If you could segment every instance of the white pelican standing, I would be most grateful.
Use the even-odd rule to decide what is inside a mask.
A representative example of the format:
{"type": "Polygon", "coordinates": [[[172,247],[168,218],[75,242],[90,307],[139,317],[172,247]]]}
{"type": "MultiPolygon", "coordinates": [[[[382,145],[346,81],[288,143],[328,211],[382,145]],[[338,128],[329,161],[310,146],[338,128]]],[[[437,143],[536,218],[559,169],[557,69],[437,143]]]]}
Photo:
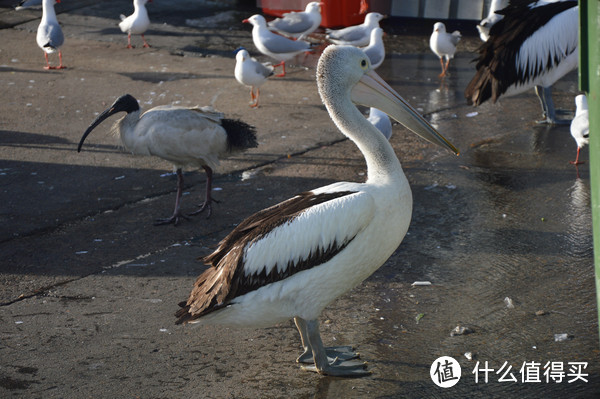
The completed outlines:
{"type": "Polygon", "coordinates": [[[41,21],[37,30],[36,41],[38,45],[44,52],[46,63],[45,69],[63,69],[62,54],[60,47],[64,42],[64,36],[57,19],[54,7],[55,3],[60,3],[60,0],[43,0],[42,5],[43,11],[41,21]],[[59,66],[50,66],[48,56],[49,53],[53,53],[58,51],[59,59],[59,66]]]}
{"type": "Polygon", "coordinates": [[[369,45],[371,31],[379,26],[379,21],[385,16],[377,12],[371,12],[366,15],[363,23],[358,25],[348,27],[336,30],[326,29],[326,38],[332,43],[340,45],[351,45],[359,47],[363,47],[369,45]]]}
{"type": "Polygon", "coordinates": [[[321,55],[317,68],[317,84],[323,102],[337,127],[356,144],[365,157],[368,171],[367,183],[340,182],[306,192],[254,214],[238,225],[204,261],[211,266],[196,281],[188,300],[180,304],[177,323],[197,323],[255,327],[268,326],[293,318],[300,333],[304,352],[296,361],[310,364],[306,369],[333,376],[367,376],[364,363],[349,360],[359,356],[348,347],[324,348],[319,331],[318,316],[329,303],[361,282],[381,266],[400,244],[408,228],[412,211],[412,199],[410,187],[392,147],[382,134],[362,115],[353,102],[382,109],[418,135],[457,153],[456,149],[371,69],[368,57],[362,50],[351,46],[329,46],[321,55]]]}
{"type": "Polygon", "coordinates": [[[589,112],[587,98],[585,95],[579,95],[575,97],[576,108],[576,112],[570,126],[570,132],[577,144],[577,153],[575,161],[570,161],[571,164],[577,165],[583,163],[583,161],[579,162],[579,157],[581,148],[589,143],[589,112]]]}
{"type": "Polygon", "coordinates": [[[534,87],[541,103],[544,119],[537,122],[550,124],[567,123],[569,121],[557,119],[551,94],[551,87],[555,82],[578,66],[578,4],[576,0],[540,1],[530,1],[510,2],[508,7],[496,12],[504,16],[490,28],[490,37],[479,49],[479,56],[476,66],[477,71],[465,90],[466,103],[477,106],[490,99],[495,103],[501,95],[507,96],[521,93],[534,87]]]}
{"type": "Polygon", "coordinates": [[[492,26],[502,18],[502,15],[495,12],[507,7],[508,0],[492,0],[490,6],[488,15],[485,19],[481,20],[477,27],[480,37],[483,42],[487,41],[489,37],[489,32],[492,26]]]}
{"type": "Polygon", "coordinates": [[[242,48],[236,53],[236,63],[234,71],[234,75],[237,81],[241,84],[251,88],[251,98],[250,107],[259,107],[259,102],[260,86],[266,81],[268,77],[274,75],[274,67],[269,63],[261,63],[249,55],[248,51],[242,48]],[[256,94],[253,92],[256,88],[256,94]]]}
{"type": "Polygon", "coordinates": [[[384,33],[381,28],[377,27],[371,31],[369,45],[363,48],[362,48],[370,59],[371,65],[373,69],[378,68],[383,62],[385,58],[385,47],[383,41],[383,37],[384,33]]]}
{"type": "Polygon", "coordinates": [[[456,51],[456,47],[461,38],[461,35],[459,31],[455,31],[451,34],[447,33],[445,25],[441,21],[434,24],[432,36],[430,38],[430,48],[439,58],[442,71],[439,76],[440,77],[446,76],[450,60],[453,58],[456,51]],[[445,65],[443,59],[445,58],[446,60],[445,65]]]}
{"type": "Polygon", "coordinates": [[[153,155],[173,163],[177,176],[177,192],[174,212],[170,218],[156,220],[156,225],[178,223],[180,218],[188,218],[180,211],[180,202],[184,186],[182,168],[186,166],[201,167],[205,170],[207,178],[205,199],[199,210],[189,215],[195,215],[206,210],[210,217],[212,199],[211,195],[213,170],[219,163],[219,158],[233,151],[256,147],[257,145],[254,127],[238,120],[226,119],[223,114],[214,111],[208,107],[200,107],[189,108],[173,106],[157,106],[142,114],[138,102],[133,96],[127,94],[120,97],[106,110],[99,115],[85,131],[78,145],[78,152],[80,152],[85,139],[93,129],[110,116],[119,112],[127,112],[125,116],[115,123],[113,131],[118,132],[124,147],[135,155],[153,155]]]}
{"type": "Polygon", "coordinates": [[[321,11],[321,5],[325,4],[321,2],[311,2],[306,5],[304,12],[296,12],[284,13],[282,18],[277,18],[267,23],[269,28],[283,35],[290,37],[302,39],[306,37],[316,30],[320,26],[322,18],[321,11]]]}
{"type": "Polygon", "coordinates": [[[252,35],[254,44],[261,53],[281,62],[275,66],[282,66],[283,72],[275,76],[280,77],[285,76],[285,62],[293,58],[298,54],[311,51],[310,43],[300,40],[293,40],[282,36],[272,32],[268,29],[265,18],[261,14],[256,14],[241,22],[253,24],[252,35]]]}
{"type": "Polygon", "coordinates": [[[134,12],[130,16],[120,15],[121,22],[119,24],[121,31],[128,34],[128,43],[127,48],[134,48],[131,44],[131,34],[140,34],[143,41],[143,47],[150,47],[146,41],[144,35],[150,24],[149,16],[146,9],[145,4],[153,0],[133,0],[134,12]]]}

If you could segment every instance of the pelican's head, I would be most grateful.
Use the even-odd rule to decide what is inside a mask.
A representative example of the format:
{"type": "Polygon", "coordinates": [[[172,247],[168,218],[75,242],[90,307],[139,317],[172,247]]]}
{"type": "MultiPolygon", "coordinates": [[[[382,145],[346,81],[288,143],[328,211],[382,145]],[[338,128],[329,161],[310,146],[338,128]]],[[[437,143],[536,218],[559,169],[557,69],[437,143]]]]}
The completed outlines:
{"type": "Polygon", "coordinates": [[[440,22],[438,22],[434,24],[433,31],[435,32],[444,33],[446,32],[446,28],[444,24],[440,22]]]}
{"type": "Polygon", "coordinates": [[[262,26],[266,27],[266,22],[265,18],[261,15],[259,14],[255,14],[249,18],[242,21],[244,23],[249,23],[253,25],[254,26],[262,26]]]}
{"type": "Polygon", "coordinates": [[[319,92],[323,102],[332,113],[330,106],[342,102],[344,98],[349,98],[356,104],[377,108],[384,112],[424,139],[448,149],[458,155],[459,151],[439,133],[410,105],[376,73],[372,70],[368,56],[360,49],[353,46],[329,46],[325,50],[319,60],[317,68],[317,80],[319,92]]]}

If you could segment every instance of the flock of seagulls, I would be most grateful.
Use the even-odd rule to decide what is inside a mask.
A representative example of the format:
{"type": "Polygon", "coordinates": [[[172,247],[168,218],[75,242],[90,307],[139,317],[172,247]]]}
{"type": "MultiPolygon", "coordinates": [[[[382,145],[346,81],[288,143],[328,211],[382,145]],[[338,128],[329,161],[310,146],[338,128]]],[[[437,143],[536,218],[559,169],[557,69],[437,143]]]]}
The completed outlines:
{"type": "MultiPolygon", "coordinates": [[[[319,58],[316,74],[318,92],[331,118],[339,130],[357,145],[367,164],[367,179],[365,183],[339,182],[304,192],[254,214],[237,225],[203,261],[210,267],[198,277],[188,298],[181,303],[176,323],[257,327],[269,326],[293,318],[299,332],[304,352],[296,360],[307,370],[333,376],[358,377],[370,374],[349,346],[325,347],[320,336],[318,317],[327,305],[366,279],[388,259],[404,238],[411,220],[412,208],[411,189],[389,140],[392,133],[391,117],[422,138],[458,155],[458,150],[429,123],[374,71],[385,59],[383,31],[378,25],[383,15],[371,11],[361,25],[325,32],[328,45],[319,58]],[[370,107],[366,118],[355,105],[370,107]]],[[[177,176],[177,190],[173,215],[157,220],[156,224],[178,224],[180,220],[205,211],[210,217],[212,174],[221,157],[258,146],[255,128],[239,120],[230,119],[209,107],[158,106],[142,113],[138,101],[127,93],[120,97],[91,123],[82,136],[78,146],[79,152],[90,132],[108,118],[119,112],[127,113],[113,127],[127,150],[135,154],[157,156],[172,163],[177,176]],[[187,214],[182,213],[183,167],[203,168],[207,177],[205,196],[197,211],[187,214]]],[[[495,11],[479,28],[484,42],[480,49],[476,75],[465,91],[468,101],[476,105],[534,87],[540,88],[544,112],[548,122],[556,122],[549,89],[554,82],[576,66],[577,42],[571,38],[572,18],[577,12],[576,1],[513,1],[505,7],[499,2],[494,2],[495,11]]],[[[313,51],[312,43],[305,40],[320,26],[322,2],[312,2],[301,12],[289,13],[268,23],[262,15],[256,14],[243,21],[252,24],[252,40],[259,52],[280,63],[276,65],[257,62],[245,48],[237,50],[234,74],[239,83],[250,88],[250,107],[259,108],[260,86],[282,65],[281,77],[285,76],[285,62],[304,52],[313,51]]],[[[59,49],[64,40],[53,6],[61,0],[42,0],[43,14],[37,36],[37,43],[44,51],[49,69],[48,54],[58,51],[62,69],[62,55],[59,49]]],[[[440,59],[442,79],[448,75],[448,67],[461,37],[460,32],[447,33],[444,23],[437,22],[430,40],[430,48],[440,59]]],[[[575,164],[579,163],[579,151],[590,139],[586,96],[577,96],[577,111],[570,128],[578,146],[575,164]]],[[[143,36],[150,23],[145,7],[146,0],[134,0],[134,13],[119,23],[131,46],[131,34],[143,36]]]]}

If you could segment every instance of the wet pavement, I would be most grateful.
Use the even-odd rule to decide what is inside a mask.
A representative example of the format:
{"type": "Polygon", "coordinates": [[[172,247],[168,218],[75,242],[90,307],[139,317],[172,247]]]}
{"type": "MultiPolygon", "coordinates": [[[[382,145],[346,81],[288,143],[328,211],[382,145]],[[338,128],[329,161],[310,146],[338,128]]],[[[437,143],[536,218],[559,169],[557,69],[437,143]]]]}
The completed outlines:
{"type": "MultiPolygon", "coordinates": [[[[396,125],[391,140],[413,189],[414,213],[408,235],[393,256],[365,282],[326,308],[321,319],[325,344],[354,344],[373,372],[371,377],[350,380],[324,377],[301,371],[295,361],[301,347],[292,321],[262,330],[175,326],[173,314],[204,267],[196,258],[207,254],[245,216],[300,192],[339,180],[363,181],[366,169],[361,154],[334,126],[320,101],[313,78],[317,55],[300,60],[307,66],[291,68],[287,77],[268,81],[261,90],[261,108],[248,108],[249,92],[233,79],[234,49],[242,45],[256,55],[248,26],[240,21],[256,11],[251,4],[199,1],[153,2],[148,8],[153,23],[146,37],[152,48],[125,50],[126,38],[116,26],[119,13],[131,13],[130,1],[62,3],[58,17],[67,38],[63,50],[66,71],[43,71],[43,52],[34,44],[39,11],[16,12],[0,7],[2,43],[0,47],[0,85],[3,95],[0,117],[0,253],[0,396],[41,398],[124,397],[158,398],[195,397],[226,398],[449,397],[596,397],[600,389],[599,341],[594,283],[588,165],[571,166],[577,148],[566,126],[536,126],[541,110],[533,92],[474,108],[467,106],[461,93],[474,72],[471,61],[479,41],[474,32],[466,32],[447,79],[438,80],[439,62],[428,49],[428,27],[415,32],[408,21],[385,22],[387,59],[377,71],[462,151],[459,158],[437,149],[396,125]],[[153,219],[171,214],[176,180],[167,163],[151,157],[134,157],[121,149],[106,124],[90,135],[81,154],[75,148],[86,126],[118,96],[127,92],[139,99],[144,110],[160,104],[207,105],[257,126],[259,147],[224,160],[215,178],[215,204],[211,218],[197,217],[174,226],[153,227],[153,219]],[[453,388],[439,388],[430,379],[429,368],[439,356],[453,356],[462,365],[462,378],[453,388]],[[564,367],[563,379],[546,381],[549,361],[564,367]],[[490,369],[488,382],[472,373],[477,364],[490,369]],[[582,379],[573,381],[578,361],[587,365],[582,379]],[[457,326],[467,328],[468,334],[450,336],[457,326]],[[414,281],[430,281],[431,286],[411,286],[414,281]]],[[[572,110],[577,89],[577,73],[571,73],[554,87],[556,106],[572,110]]],[[[182,209],[191,211],[203,195],[205,174],[190,170],[182,209]]]]}

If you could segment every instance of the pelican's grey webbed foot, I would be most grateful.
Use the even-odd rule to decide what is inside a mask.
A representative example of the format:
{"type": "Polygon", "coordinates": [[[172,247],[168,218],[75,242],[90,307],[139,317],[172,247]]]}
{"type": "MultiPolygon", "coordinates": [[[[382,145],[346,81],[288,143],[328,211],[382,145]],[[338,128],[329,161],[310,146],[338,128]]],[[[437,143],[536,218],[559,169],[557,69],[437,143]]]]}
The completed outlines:
{"type": "Polygon", "coordinates": [[[358,358],[358,354],[352,351],[352,347],[346,346],[324,348],[320,337],[318,321],[314,320],[306,321],[296,316],[295,321],[301,336],[302,342],[305,352],[296,361],[303,363],[315,363],[307,366],[301,366],[304,370],[316,372],[326,375],[344,377],[360,377],[372,374],[366,370],[366,363],[360,361],[352,360],[358,358]],[[312,359],[310,359],[310,353],[312,353],[312,359]]]}

